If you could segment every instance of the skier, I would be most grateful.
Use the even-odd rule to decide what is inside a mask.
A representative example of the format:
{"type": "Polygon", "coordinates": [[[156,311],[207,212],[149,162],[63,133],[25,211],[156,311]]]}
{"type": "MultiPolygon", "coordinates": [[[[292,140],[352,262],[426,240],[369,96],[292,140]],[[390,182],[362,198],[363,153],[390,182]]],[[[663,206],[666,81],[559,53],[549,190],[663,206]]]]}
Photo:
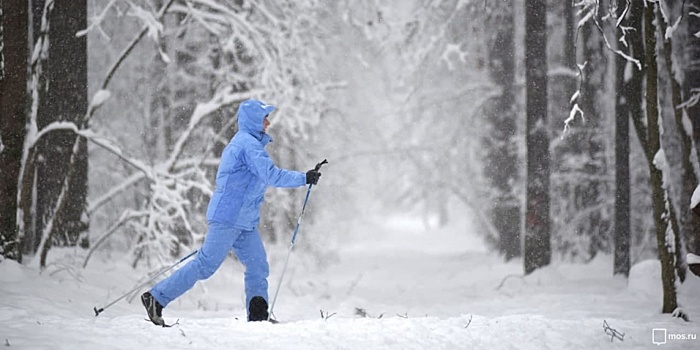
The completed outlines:
{"type": "Polygon", "coordinates": [[[216,188],[210,200],[207,211],[208,230],[204,243],[194,259],[142,295],[141,299],[150,320],[156,325],[165,326],[161,310],[192,287],[196,281],[209,278],[220,266],[231,248],[245,268],[244,279],[248,322],[268,320],[268,282],[269,268],[265,250],[257,227],[265,191],[268,186],[293,188],[317,183],[322,173],[314,169],[305,173],[277,168],[264,148],[272,140],[266,132],[269,123],[268,116],[276,108],[253,98],[240,103],[237,114],[239,129],[223,151],[216,178],[216,188]]]}

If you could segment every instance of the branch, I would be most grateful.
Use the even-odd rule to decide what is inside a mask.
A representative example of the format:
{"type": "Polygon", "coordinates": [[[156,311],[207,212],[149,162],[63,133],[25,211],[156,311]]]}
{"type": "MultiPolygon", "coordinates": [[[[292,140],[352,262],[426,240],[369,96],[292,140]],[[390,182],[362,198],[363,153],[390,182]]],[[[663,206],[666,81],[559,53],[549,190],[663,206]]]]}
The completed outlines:
{"type": "Polygon", "coordinates": [[[620,50],[614,49],[611,46],[604,31],[597,20],[598,19],[594,19],[594,23],[596,27],[599,31],[603,39],[607,49],[612,52],[624,58],[628,61],[634,63],[637,67],[639,71],[642,71],[642,67],[641,62],[633,57],[626,54],[620,50]]]}
{"type": "Polygon", "coordinates": [[[83,263],[83,268],[85,268],[88,262],[92,255],[98,247],[118,229],[130,221],[134,219],[140,218],[149,215],[145,212],[136,212],[128,210],[128,211],[123,212],[121,216],[117,222],[113,223],[111,227],[94,243],[85,259],[83,263]]]}
{"type": "Polygon", "coordinates": [[[464,328],[468,328],[470,325],[472,321],[473,315],[470,315],[469,321],[468,322],[465,326],[464,328]]]}
{"type": "Polygon", "coordinates": [[[42,237],[37,252],[40,252],[39,266],[42,268],[46,266],[46,261],[47,257],[55,231],[52,229],[57,216],[61,212],[65,204],[66,193],[69,191],[70,187],[69,188],[70,181],[74,175],[75,167],[74,165],[78,154],[78,150],[80,146],[80,140],[76,139],[74,143],[69,162],[68,172],[63,179],[63,183],[55,204],[42,231],[42,237]]]}
{"type": "Polygon", "coordinates": [[[624,333],[621,333],[614,329],[610,327],[609,326],[605,320],[604,321],[603,326],[605,333],[611,336],[611,342],[615,341],[613,340],[615,339],[619,339],[620,341],[624,341],[624,333]]]}
{"type": "Polygon", "coordinates": [[[137,159],[131,158],[123,155],[121,149],[110,141],[97,135],[88,129],[79,129],[75,123],[59,121],[60,122],[52,122],[35,135],[34,145],[38,139],[51,131],[62,130],[69,130],[74,132],[79,137],[83,137],[118,157],[128,164],[139,170],[147,177],[152,180],[153,176],[153,171],[151,167],[137,159]]]}
{"type": "Polygon", "coordinates": [[[631,1],[630,0],[626,0],[626,6],[621,15],[619,16],[615,25],[615,28],[619,28],[623,19],[625,18],[630,9],[631,3],[631,1]]]}
{"type": "Polygon", "coordinates": [[[694,106],[700,102],[700,88],[692,88],[690,91],[692,94],[687,100],[680,104],[677,108],[688,108],[694,106]]]}
{"type": "MultiPolygon", "coordinates": [[[[135,47],[148,32],[150,27],[146,25],[141,29],[141,31],[132,41],[122,52],[116,62],[112,66],[108,72],[101,86],[101,90],[106,90],[114,75],[116,71],[135,47]]],[[[160,10],[157,15],[156,20],[160,21],[163,17],[168,8],[173,4],[174,0],[169,0],[160,10]]],[[[86,124],[88,120],[89,120],[93,113],[91,112],[86,119],[86,124]]]]}
{"type": "Polygon", "coordinates": [[[92,17],[90,25],[85,29],[77,32],[75,37],[81,37],[87,35],[88,32],[92,31],[94,27],[98,27],[100,26],[109,10],[113,7],[118,0],[110,0],[110,3],[106,6],[104,8],[100,14],[92,17]]]}
{"type": "Polygon", "coordinates": [[[145,176],[142,172],[133,174],[121,183],[113,187],[108,191],[104,194],[88,204],[86,211],[90,215],[111,199],[117,195],[123,192],[143,179],[145,176]]]}
{"type": "Polygon", "coordinates": [[[337,314],[335,312],[331,314],[330,314],[327,312],[323,313],[325,312],[322,310],[320,310],[322,320],[323,318],[325,322],[326,321],[331,317],[335,315],[337,314]]]}
{"type": "Polygon", "coordinates": [[[510,278],[512,278],[516,277],[522,279],[523,279],[524,276],[523,275],[513,274],[509,274],[503,278],[499,284],[495,289],[495,290],[499,290],[504,286],[506,281],[510,278]]]}
{"type": "MultiPolygon", "coordinates": [[[[355,308],[355,313],[358,317],[359,316],[366,318],[374,318],[370,315],[369,315],[365,309],[358,307],[355,308]]],[[[382,318],[384,314],[382,313],[377,317],[375,318],[380,319],[382,318]]]]}

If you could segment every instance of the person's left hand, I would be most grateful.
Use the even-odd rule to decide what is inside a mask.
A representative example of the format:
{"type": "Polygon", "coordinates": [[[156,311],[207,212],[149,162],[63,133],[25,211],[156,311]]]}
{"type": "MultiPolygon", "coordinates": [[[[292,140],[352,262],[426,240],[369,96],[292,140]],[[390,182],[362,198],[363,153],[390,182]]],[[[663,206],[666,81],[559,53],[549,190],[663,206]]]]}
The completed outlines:
{"type": "Polygon", "coordinates": [[[306,184],[311,184],[315,185],[319,182],[318,181],[322,174],[317,170],[313,169],[306,172],[306,184]]]}

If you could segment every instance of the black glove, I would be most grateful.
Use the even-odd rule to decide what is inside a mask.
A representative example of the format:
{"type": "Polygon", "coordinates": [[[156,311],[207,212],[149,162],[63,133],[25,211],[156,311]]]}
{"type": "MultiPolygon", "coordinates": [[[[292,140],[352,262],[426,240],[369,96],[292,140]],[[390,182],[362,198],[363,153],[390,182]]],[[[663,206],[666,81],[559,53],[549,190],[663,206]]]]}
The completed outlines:
{"type": "Polygon", "coordinates": [[[313,169],[306,172],[306,184],[311,184],[315,185],[319,182],[318,181],[322,174],[317,170],[313,169]]]}

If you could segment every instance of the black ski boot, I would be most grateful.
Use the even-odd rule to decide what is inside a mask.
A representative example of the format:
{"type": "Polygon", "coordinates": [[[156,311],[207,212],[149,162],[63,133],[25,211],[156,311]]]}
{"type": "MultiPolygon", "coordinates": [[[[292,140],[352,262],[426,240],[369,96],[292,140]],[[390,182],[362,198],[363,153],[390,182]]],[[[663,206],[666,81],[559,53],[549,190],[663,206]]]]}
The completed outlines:
{"type": "Polygon", "coordinates": [[[163,318],[162,317],[162,310],[163,308],[153,296],[149,292],[145,292],[145,293],[141,295],[141,299],[142,303],[146,310],[150,321],[156,325],[164,327],[166,326],[163,318]]]}
{"type": "Polygon", "coordinates": [[[254,296],[251,300],[249,304],[249,308],[248,321],[264,321],[268,320],[268,306],[267,302],[263,297],[259,296],[254,296]]]}

